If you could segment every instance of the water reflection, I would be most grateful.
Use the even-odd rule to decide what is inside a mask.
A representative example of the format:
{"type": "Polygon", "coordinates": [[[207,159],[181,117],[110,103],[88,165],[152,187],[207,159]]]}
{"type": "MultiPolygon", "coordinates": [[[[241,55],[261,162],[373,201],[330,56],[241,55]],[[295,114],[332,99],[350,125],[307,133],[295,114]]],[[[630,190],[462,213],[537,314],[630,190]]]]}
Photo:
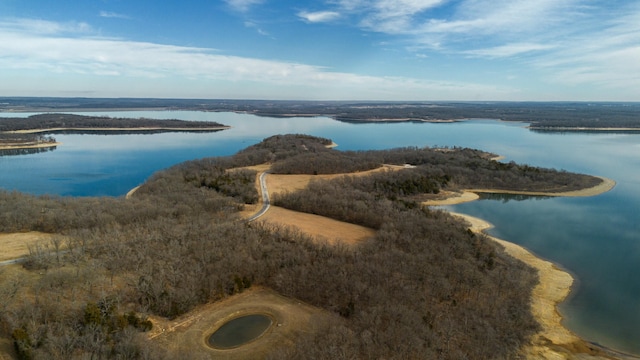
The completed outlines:
{"type": "Polygon", "coordinates": [[[549,199],[553,196],[532,195],[514,194],[492,193],[479,193],[479,200],[490,200],[501,201],[502,203],[506,203],[510,201],[517,201],[536,200],[540,200],[549,199]]]}
{"type": "Polygon", "coordinates": [[[0,150],[0,156],[10,156],[25,155],[42,153],[46,152],[53,151],[58,147],[56,146],[51,146],[49,147],[30,148],[16,149],[4,149],[0,150]]]}

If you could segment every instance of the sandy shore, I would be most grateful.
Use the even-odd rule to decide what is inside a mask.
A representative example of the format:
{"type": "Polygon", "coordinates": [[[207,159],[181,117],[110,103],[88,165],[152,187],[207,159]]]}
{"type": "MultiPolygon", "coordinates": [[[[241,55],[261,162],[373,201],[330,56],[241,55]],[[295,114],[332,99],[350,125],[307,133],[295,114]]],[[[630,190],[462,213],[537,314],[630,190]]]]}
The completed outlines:
{"type": "MultiPolygon", "coordinates": [[[[524,262],[537,270],[539,278],[539,283],[533,290],[531,307],[532,313],[543,329],[531,338],[531,344],[522,350],[527,359],[637,359],[637,357],[624,354],[592,344],[580,338],[562,325],[562,317],[557,310],[557,305],[566,299],[570,292],[574,280],[570,274],[551,262],[539,258],[521,246],[498,238],[488,237],[502,246],[509,255],[524,262]]],[[[480,197],[476,193],[502,193],[551,196],[594,196],[611,190],[615,185],[615,181],[601,177],[602,183],[594,187],[581,190],[559,193],[528,192],[499,191],[487,189],[471,189],[456,193],[444,194],[450,196],[444,199],[425,202],[426,205],[452,205],[476,200],[480,197]]],[[[470,229],[475,232],[481,232],[492,227],[490,223],[478,218],[463,214],[451,213],[456,216],[461,217],[470,225],[470,229]]]]}
{"type": "MultiPolygon", "coordinates": [[[[531,344],[522,350],[527,359],[636,359],[637,357],[617,352],[588,342],[580,338],[562,325],[562,317],[557,310],[557,305],[563,301],[569,295],[574,280],[571,275],[551,262],[539,258],[521,246],[504,240],[489,236],[489,238],[501,245],[509,255],[526,263],[538,271],[539,282],[533,290],[531,307],[532,313],[543,329],[532,337],[531,344]]],[[[478,218],[458,213],[450,213],[462,218],[470,225],[470,229],[475,232],[481,232],[492,227],[490,223],[478,218]]]]}
{"type": "Polygon", "coordinates": [[[137,186],[128,191],[126,195],[125,196],[126,199],[130,199],[134,194],[142,185],[138,185],[140,186],[137,186]]]}
{"type": "Polygon", "coordinates": [[[45,148],[56,147],[63,144],[60,142],[55,142],[51,143],[47,143],[29,144],[21,144],[11,145],[1,144],[0,142],[0,150],[9,150],[28,149],[45,148]]]}
{"type": "Polygon", "coordinates": [[[616,183],[614,180],[602,177],[597,177],[602,180],[602,183],[590,188],[580,190],[554,193],[548,192],[512,191],[508,190],[484,189],[466,189],[460,192],[442,192],[445,197],[444,199],[429,200],[422,203],[425,205],[431,206],[452,205],[459,204],[476,200],[479,198],[478,193],[495,193],[521,195],[541,196],[560,197],[585,197],[598,195],[609,191],[615,187],[616,183]]]}

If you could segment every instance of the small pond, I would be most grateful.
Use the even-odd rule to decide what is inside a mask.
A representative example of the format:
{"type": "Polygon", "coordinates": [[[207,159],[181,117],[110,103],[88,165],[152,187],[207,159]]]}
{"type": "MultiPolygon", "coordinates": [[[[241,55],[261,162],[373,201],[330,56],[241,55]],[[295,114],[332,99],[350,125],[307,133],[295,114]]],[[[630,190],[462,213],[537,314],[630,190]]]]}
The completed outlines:
{"type": "Polygon", "coordinates": [[[212,347],[218,349],[229,349],[238,347],[254,340],[260,337],[269,329],[273,322],[272,318],[266,315],[260,314],[253,314],[232,319],[224,324],[211,335],[208,340],[208,344],[212,347]]]}

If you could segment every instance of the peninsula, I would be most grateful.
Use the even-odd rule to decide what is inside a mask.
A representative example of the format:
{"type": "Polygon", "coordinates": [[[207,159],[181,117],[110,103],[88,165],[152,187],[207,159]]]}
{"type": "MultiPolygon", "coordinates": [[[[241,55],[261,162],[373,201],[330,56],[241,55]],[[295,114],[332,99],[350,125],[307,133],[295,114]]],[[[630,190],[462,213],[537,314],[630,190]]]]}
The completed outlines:
{"type": "Polygon", "coordinates": [[[41,148],[54,148],[60,144],[51,136],[45,134],[66,133],[96,133],[111,134],[134,133],[183,132],[213,132],[228,129],[229,127],[216,122],[206,121],[189,121],[173,119],[163,120],[140,118],[117,118],[102,116],[92,116],[58,113],[45,113],[22,118],[0,118],[0,150],[34,149],[41,148]]]}
{"type": "MultiPolygon", "coordinates": [[[[327,147],[331,140],[302,135],[277,135],[230,156],[189,161],[156,173],[127,198],[63,198],[0,192],[0,203],[13,210],[0,216],[0,232],[7,234],[34,232],[49,234],[43,244],[33,244],[21,265],[8,265],[0,274],[0,329],[0,350],[12,344],[18,353],[40,358],[78,354],[124,357],[130,351],[147,358],[170,359],[186,352],[194,357],[223,358],[271,357],[276,358],[394,357],[409,358],[514,358],[523,356],[542,327],[530,306],[536,284],[544,280],[535,269],[516,259],[485,235],[468,231],[466,223],[444,212],[420,204],[444,191],[456,192],[466,189],[523,190],[558,194],[602,185],[602,178],[491,160],[497,155],[467,148],[405,148],[377,151],[341,152],[327,147]],[[266,315],[274,324],[257,341],[223,352],[208,346],[205,339],[228,321],[241,315],[266,315]],[[250,223],[245,221],[260,204],[260,188],[273,192],[266,216],[250,223]],[[64,339],[86,339],[61,348],[64,339]],[[257,175],[268,170],[266,179],[257,175]]],[[[598,350],[588,346],[576,351],[595,356],[598,350]]]]}

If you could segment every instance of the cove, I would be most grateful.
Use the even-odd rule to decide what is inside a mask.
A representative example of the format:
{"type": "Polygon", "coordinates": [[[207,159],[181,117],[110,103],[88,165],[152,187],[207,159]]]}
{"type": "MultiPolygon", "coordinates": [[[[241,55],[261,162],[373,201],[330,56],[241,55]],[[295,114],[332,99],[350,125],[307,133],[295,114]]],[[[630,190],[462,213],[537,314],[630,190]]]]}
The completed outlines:
{"type": "Polygon", "coordinates": [[[253,314],[233,319],[225,323],[212,334],[208,339],[208,343],[211,347],[224,350],[234,348],[241,346],[258,338],[264,334],[273,323],[272,319],[268,316],[260,314],[253,314]]]}
{"type": "MultiPolygon", "coordinates": [[[[482,218],[494,224],[491,235],[522,245],[540,257],[553,261],[569,271],[577,281],[569,299],[559,306],[566,326],[581,337],[615,349],[640,354],[640,285],[636,278],[640,271],[640,222],[637,214],[640,202],[640,134],[584,133],[535,133],[525,128],[526,124],[484,120],[442,124],[413,123],[353,124],[336,121],[325,117],[309,118],[269,118],[244,114],[183,111],[135,111],[102,113],[110,116],[127,117],[178,118],[188,120],[211,120],[233,127],[229,130],[208,134],[171,133],[150,135],[55,135],[62,144],[52,152],[0,157],[0,188],[38,194],[81,196],[122,196],[157,171],[187,160],[232,154],[269,136],[288,133],[301,133],[333,139],[338,145],[337,150],[383,149],[406,146],[456,146],[476,148],[506,156],[504,160],[608,177],[618,183],[612,191],[594,197],[574,198],[488,197],[479,201],[455,206],[453,210],[482,218]]],[[[0,116],[17,116],[13,113],[0,116]]]]}

